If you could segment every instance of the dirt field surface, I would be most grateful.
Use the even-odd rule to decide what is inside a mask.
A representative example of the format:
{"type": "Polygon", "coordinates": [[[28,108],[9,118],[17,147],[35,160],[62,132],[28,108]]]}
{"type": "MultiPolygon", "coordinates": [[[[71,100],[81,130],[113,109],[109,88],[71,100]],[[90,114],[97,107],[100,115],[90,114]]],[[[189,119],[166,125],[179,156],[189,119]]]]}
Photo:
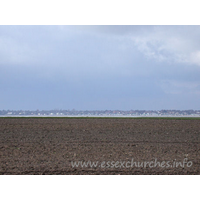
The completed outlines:
{"type": "Polygon", "coordinates": [[[128,174],[126,175],[136,174],[200,174],[200,120],[156,119],[141,119],[101,118],[84,118],[80,119],[72,118],[0,118],[0,174],[58,174],[113,174],[119,175],[128,174]],[[90,162],[95,162],[96,166],[90,166],[90,162]],[[88,166],[81,166],[85,162],[88,166]],[[72,166],[73,165],[76,161],[76,165],[72,166]],[[181,162],[181,165],[176,163],[181,162]]]}

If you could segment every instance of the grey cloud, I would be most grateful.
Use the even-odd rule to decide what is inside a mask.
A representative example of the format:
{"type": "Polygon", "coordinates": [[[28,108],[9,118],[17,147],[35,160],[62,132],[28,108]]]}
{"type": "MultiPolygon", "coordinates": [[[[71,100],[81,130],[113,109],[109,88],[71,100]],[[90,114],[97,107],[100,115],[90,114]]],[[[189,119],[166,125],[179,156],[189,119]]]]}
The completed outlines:
{"type": "Polygon", "coordinates": [[[180,63],[185,64],[200,65],[200,43],[198,39],[200,32],[200,26],[154,26],[154,29],[151,31],[145,31],[146,35],[141,36],[141,35],[131,37],[133,41],[140,51],[144,53],[147,57],[152,58],[160,62],[167,62],[180,63]]]}
{"type": "Polygon", "coordinates": [[[199,55],[200,44],[198,38],[200,31],[199,26],[83,26],[0,26],[0,88],[1,92],[0,109],[6,108],[15,109],[49,109],[57,107],[65,109],[71,108],[80,109],[161,109],[169,108],[186,109],[192,105],[195,109],[199,107],[197,100],[200,96],[199,91],[200,80],[199,55]],[[181,99],[188,100],[180,103],[181,99]]]}

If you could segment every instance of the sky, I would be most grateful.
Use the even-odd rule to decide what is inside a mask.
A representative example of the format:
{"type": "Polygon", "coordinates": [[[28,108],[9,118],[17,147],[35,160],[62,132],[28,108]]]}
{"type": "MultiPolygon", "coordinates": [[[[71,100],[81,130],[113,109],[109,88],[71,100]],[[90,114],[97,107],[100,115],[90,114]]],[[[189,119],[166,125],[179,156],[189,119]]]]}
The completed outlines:
{"type": "Polygon", "coordinates": [[[124,26],[81,26],[62,26],[58,25],[54,26],[7,26],[1,25],[0,31],[0,109],[21,110],[34,110],[65,109],[88,110],[156,110],[168,109],[187,110],[189,109],[200,110],[200,26],[124,26]]]}

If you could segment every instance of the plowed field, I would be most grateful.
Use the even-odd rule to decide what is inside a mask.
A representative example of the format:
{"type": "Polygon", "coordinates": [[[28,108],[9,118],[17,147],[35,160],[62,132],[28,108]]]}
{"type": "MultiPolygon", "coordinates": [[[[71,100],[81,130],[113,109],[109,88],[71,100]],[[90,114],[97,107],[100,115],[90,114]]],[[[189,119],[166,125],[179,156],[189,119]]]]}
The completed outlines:
{"type": "Polygon", "coordinates": [[[64,118],[0,118],[0,174],[200,174],[200,120],[166,119],[139,119],[135,118],[131,119],[125,118],[64,118]],[[88,163],[92,162],[99,163],[95,166],[79,166],[84,162],[88,163]],[[185,161],[184,165],[175,166],[177,161],[182,163],[185,161]],[[76,162],[77,166],[71,166],[76,162]],[[163,166],[158,166],[163,162],[163,166]],[[141,166],[136,166],[139,162],[141,166]],[[165,165],[168,161],[168,167],[165,165]],[[150,166],[147,162],[151,162],[150,166]],[[146,166],[143,165],[146,161],[146,166]]]}

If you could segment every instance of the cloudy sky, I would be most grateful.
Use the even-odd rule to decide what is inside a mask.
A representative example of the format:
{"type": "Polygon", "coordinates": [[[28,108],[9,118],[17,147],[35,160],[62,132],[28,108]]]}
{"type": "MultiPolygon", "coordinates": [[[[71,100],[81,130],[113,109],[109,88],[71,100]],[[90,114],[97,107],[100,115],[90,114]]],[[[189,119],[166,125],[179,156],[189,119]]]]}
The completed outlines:
{"type": "Polygon", "coordinates": [[[46,109],[65,109],[88,110],[121,109],[119,110],[142,109],[150,110],[171,109],[200,109],[200,26],[0,26],[0,109],[22,109],[27,110],[46,109]]]}

